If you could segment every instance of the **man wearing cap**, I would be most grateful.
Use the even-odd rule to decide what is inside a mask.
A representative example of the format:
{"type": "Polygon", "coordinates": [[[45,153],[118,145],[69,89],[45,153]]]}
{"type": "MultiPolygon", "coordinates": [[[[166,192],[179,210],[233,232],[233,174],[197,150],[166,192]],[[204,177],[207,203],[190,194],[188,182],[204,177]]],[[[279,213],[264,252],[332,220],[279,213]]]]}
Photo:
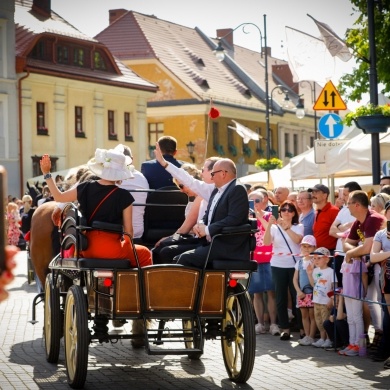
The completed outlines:
{"type": "Polygon", "coordinates": [[[312,194],[313,203],[316,205],[316,213],[313,228],[313,234],[316,239],[318,247],[325,247],[332,251],[336,248],[337,238],[330,236],[329,231],[332,224],[337,216],[339,209],[328,201],[328,197],[330,192],[328,187],[322,184],[317,184],[313,187],[308,189],[308,192],[312,194]]]}

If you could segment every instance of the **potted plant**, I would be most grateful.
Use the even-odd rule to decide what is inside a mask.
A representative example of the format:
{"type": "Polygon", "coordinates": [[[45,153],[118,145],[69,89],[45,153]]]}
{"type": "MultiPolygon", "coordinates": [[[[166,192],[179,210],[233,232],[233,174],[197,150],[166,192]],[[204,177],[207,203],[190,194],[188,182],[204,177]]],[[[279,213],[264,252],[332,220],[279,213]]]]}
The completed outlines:
{"type": "Polygon", "coordinates": [[[255,161],[255,166],[256,166],[264,170],[264,171],[268,171],[274,169],[278,169],[282,168],[283,164],[283,161],[277,158],[266,159],[264,158],[255,161]]]}
{"type": "Polygon", "coordinates": [[[390,104],[380,105],[377,106],[370,103],[366,105],[358,107],[357,109],[351,112],[346,115],[342,122],[348,126],[355,122],[356,126],[360,129],[366,134],[377,133],[386,133],[388,128],[390,125],[390,104]]]}

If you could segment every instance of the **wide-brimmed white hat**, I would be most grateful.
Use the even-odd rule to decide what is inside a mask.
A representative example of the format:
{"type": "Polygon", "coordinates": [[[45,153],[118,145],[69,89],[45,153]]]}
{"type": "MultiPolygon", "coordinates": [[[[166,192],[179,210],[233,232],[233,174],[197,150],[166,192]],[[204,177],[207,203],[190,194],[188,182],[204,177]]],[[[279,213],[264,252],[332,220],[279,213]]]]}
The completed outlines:
{"type": "Polygon", "coordinates": [[[95,152],[95,157],[88,162],[88,166],[91,171],[102,179],[111,181],[115,181],[128,179],[133,177],[131,170],[132,159],[122,153],[119,148],[111,149],[107,150],[98,148],[95,152]]]}

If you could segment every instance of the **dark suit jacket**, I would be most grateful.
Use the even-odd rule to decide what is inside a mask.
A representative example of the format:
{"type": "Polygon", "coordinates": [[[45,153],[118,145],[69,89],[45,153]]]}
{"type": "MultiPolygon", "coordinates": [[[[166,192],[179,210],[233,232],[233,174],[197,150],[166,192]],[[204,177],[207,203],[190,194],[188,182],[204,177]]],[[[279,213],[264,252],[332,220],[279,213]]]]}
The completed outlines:
{"type": "MultiPolygon", "coordinates": [[[[248,215],[249,211],[248,202],[248,196],[245,186],[240,183],[236,180],[230,183],[221,196],[215,208],[210,222],[207,221],[209,208],[217,191],[215,189],[210,198],[208,207],[205,214],[204,219],[205,223],[208,227],[211,238],[217,234],[221,233],[223,228],[243,225],[248,223],[248,215]]],[[[225,237],[219,237],[214,240],[212,250],[210,257],[213,259],[218,259],[250,260],[250,254],[249,235],[232,235],[225,237]]]]}
{"type": "MultiPolygon", "coordinates": [[[[142,163],[141,168],[141,172],[146,178],[149,184],[150,189],[156,189],[169,186],[174,186],[173,179],[171,175],[154,159],[146,162],[142,163]]],[[[169,155],[164,155],[164,159],[178,167],[181,167],[182,163],[181,161],[176,160],[173,156],[169,155]]]]}

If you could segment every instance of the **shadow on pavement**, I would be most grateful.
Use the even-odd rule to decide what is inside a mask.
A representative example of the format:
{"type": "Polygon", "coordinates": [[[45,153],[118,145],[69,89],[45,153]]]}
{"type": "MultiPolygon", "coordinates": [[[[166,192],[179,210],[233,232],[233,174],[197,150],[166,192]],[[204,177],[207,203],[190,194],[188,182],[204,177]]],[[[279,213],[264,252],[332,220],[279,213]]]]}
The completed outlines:
{"type": "MultiPolygon", "coordinates": [[[[95,389],[99,388],[114,389],[120,388],[136,390],[179,389],[234,389],[254,390],[251,386],[244,384],[236,384],[227,379],[217,383],[211,375],[204,376],[206,363],[201,360],[195,361],[183,356],[168,356],[169,360],[164,356],[150,356],[142,349],[132,349],[129,340],[122,340],[115,344],[90,344],[89,351],[88,373],[84,389],[95,389]],[[177,371],[185,371],[178,377],[177,371]]],[[[19,365],[32,367],[34,381],[40,389],[68,388],[65,365],[63,343],[62,344],[58,364],[51,364],[46,361],[43,338],[33,340],[12,345],[9,361],[19,365]]]]}

